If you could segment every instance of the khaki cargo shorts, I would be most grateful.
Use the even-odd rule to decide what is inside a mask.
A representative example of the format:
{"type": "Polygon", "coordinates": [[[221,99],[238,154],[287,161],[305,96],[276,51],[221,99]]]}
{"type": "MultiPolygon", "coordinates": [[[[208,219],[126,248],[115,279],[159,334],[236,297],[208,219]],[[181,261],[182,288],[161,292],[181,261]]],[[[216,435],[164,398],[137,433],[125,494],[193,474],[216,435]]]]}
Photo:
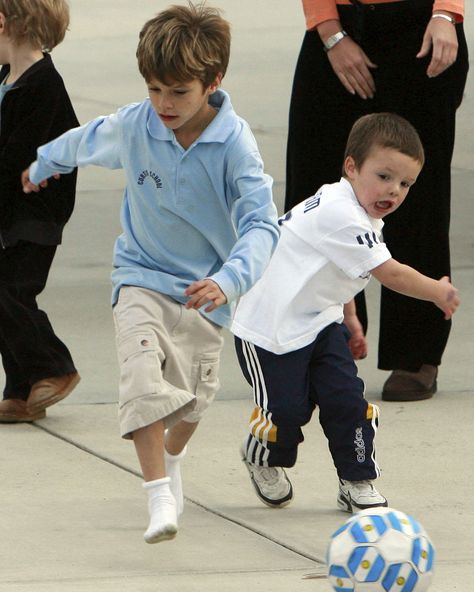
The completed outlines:
{"type": "Polygon", "coordinates": [[[121,436],[130,440],[132,432],[160,420],[165,421],[165,427],[170,427],[182,419],[191,423],[198,422],[214,398],[219,387],[218,372],[220,354],[223,344],[222,330],[194,309],[188,310],[181,304],[167,296],[147,289],[127,285],[120,290],[118,301],[113,310],[120,373],[119,394],[119,416],[121,436]]]}

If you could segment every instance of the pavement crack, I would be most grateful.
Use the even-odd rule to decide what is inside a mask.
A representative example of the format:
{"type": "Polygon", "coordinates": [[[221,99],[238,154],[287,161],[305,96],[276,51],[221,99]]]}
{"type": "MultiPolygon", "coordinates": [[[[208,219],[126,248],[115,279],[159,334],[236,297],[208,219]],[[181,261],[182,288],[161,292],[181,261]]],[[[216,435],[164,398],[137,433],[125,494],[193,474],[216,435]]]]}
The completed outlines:
{"type": "MultiPolygon", "coordinates": [[[[195,499],[185,496],[185,500],[213,515],[233,524],[267,540],[299,556],[309,560],[319,565],[325,565],[325,561],[322,557],[305,552],[290,544],[288,544],[244,521],[235,518],[226,513],[220,511],[210,507],[195,499]]],[[[115,460],[71,439],[61,435],[46,427],[33,421],[32,426],[92,456],[141,479],[143,478],[140,472],[133,469],[115,460]]]]}

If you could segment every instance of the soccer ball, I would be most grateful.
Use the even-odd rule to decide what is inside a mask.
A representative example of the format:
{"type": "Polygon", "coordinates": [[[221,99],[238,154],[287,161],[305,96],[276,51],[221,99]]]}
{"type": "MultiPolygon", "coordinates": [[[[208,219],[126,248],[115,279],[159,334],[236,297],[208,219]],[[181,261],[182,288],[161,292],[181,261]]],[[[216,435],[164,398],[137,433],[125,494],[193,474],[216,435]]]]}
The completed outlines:
{"type": "Polygon", "coordinates": [[[432,580],[434,559],[434,547],[429,537],[419,522],[409,515],[391,508],[377,507],[359,512],[346,521],[332,536],[327,551],[328,579],[336,592],[422,592],[427,591],[432,580]]]}

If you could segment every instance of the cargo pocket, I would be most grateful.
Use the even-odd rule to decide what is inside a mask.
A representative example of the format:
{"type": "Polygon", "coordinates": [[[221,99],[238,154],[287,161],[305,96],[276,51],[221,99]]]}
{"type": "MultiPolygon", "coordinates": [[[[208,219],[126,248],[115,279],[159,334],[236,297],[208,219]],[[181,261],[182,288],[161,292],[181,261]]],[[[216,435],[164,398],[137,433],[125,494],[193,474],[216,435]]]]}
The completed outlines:
{"type": "Polygon", "coordinates": [[[161,374],[161,365],[158,342],[156,335],[151,332],[143,332],[143,333],[132,335],[122,340],[118,345],[118,353],[120,369],[119,402],[120,407],[133,400],[157,392],[157,385],[160,380],[161,374]]]}
{"type": "Polygon", "coordinates": [[[190,421],[198,421],[204,412],[212,402],[220,385],[218,377],[219,365],[219,358],[214,357],[204,357],[194,361],[193,368],[193,372],[195,375],[195,393],[197,401],[196,405],[190,417],[185,418],[190,421]]]}

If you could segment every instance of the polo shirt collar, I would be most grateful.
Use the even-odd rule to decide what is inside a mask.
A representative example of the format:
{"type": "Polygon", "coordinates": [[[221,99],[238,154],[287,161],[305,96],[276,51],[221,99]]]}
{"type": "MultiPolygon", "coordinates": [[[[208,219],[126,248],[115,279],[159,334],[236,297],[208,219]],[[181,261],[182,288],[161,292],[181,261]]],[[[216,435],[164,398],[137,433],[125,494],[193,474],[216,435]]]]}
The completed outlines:
{"type": "MultiPolygon", "coordinates": [[[[237,118],[232,106],[229,95],[224,91],[219,89],[209,97],[209,103],[219,111],[215,117],[199,137],[197,143],[212,142],[224,143],[234,129],[237,118]]],[[[166,127],[162,122],[154,110],[148,98],[149,110],[147,122],[147,127],[151,136],[156,139],[166,141],[174,141],[174,132],[166,127]]]]}

